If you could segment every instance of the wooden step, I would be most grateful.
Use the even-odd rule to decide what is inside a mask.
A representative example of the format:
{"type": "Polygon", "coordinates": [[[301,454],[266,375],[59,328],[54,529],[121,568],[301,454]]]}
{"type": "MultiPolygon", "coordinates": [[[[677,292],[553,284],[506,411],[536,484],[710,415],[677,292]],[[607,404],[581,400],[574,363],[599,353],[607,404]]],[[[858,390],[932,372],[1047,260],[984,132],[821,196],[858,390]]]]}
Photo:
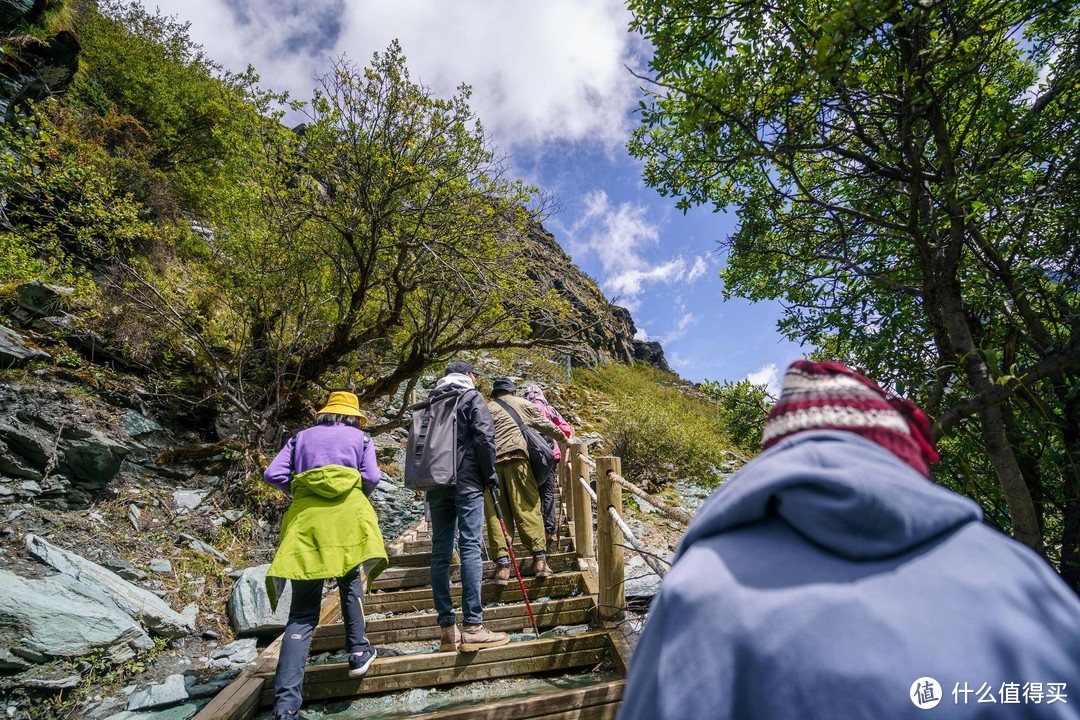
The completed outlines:
{"type": "Polygon", "coordinates": [[[538,694],[518,701],[506,700],[454,710],[448,709],[410,716],[413,720],[610,720],[616,716],[624,693],[625,680],[617,680],[563,692],[538,694]]]}
{"type": "MultiPolygon", "coordinates": [[[[305,701],[316,701],[416,688],[468,682],[525,674],[594,666],[610,659],[613,651],[609,632],[594,632],[578,636],[517,642],[472,653],[452,652],[377,658],[364,678],[349,678],[347,663],[310,666],[306,670],[302,692],[305,701]]],[[[273,689],[268,682],[263,690],[261,705],[266,706],[273,703],[273,689]]]]}
{"type": "MultiPolygon", "coordinates": [[[[391,567],[381,573],[371,586],[375,590],[390,590],[426,586],[430,586],[430,568],[426,566],[421,567],[403,566],[401,567],[391,567]]],[[[553,553],[546,556],[548,564],[555,573],[577,569],[577,559],[575,553],[553,553]]],[[[534,562],[532,557],[518,559],[519,568],[523,576],[533,575],[534,562]]],[[[483,564],[483,577],[486,581],[494,576],[496,569],[496,562],[486,560],[483,564]]],[[[450,567],[451,582],[460,582],[460,566],[455,564],[450,567]]],[[[512,582],[516,581],[512,572],[511,576],[512,582]]]]}
{"type": "MultiPolygon", "coordinates": [[[[441,634],[436,615],[426,613],[421,615],[409,615],[369,620],[365,624],[366,635],[371,643],[378,645],[400,642],[438,640],[441,634]]],[[[531,604],[537,625],[541,628],[588,623],[595,603],[590,595],[573,598],[553,599],[531,604]]],[[[483,609],[484,626],[495,631],[518,632],[531,625],[525,604],[518,603],[483,609]]],[[[314,633],[311,648],[312,653],[344,649],[344,628],[341,623],[318,626],[314,633]]]]}
{"type": "MultiPolygon", "coordinates": [[[[365,613],[369,615],[411,613],[434,608],[431,588],[372,593],[364,602],[365,613]]],[[[530,600],[541,597],[558,598],[568,597],[590,593],[581,573],[576,571],[556,574],[545,579],[525,578],[524,584],[530,600]]],[[[522,594],[515,577],[506,587],[484,582],[481,591],[481,599],[484,606],[494,603],[511,603],[522,602],[522,594]]],[[[461,585],[451,585],[451,596],[456,605],[460,603],[461,585]]]]}
{"type": "MultiPolygon", "coordinates": [[[[401,545],[403,555],[404,554],[430,553],[431,549],[431,536],[419,540],[404,541],[401,545]]],[[[564,525],[557,537],[560,542],[571,540],[568,527],[564,525]]],[[[526,553],[524,546],[517,542],[514,547],[515,553],[526,553]]]]}

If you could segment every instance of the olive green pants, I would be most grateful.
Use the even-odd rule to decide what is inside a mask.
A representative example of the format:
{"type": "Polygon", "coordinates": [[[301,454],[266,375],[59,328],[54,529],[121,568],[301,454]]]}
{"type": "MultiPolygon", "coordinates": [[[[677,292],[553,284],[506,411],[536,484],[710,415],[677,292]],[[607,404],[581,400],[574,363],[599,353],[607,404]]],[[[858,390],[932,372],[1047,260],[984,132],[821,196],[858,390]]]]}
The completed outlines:
{"type": "MultiPolygon", "coordinates": [[[[531,554],[546,552],[545,530],[541,510],[539,492],[527,460],[506,460],[495,465],[499,483],[499,501],[508,535],[513,539],[516,526],[522,543],[531,554]]],[[[487,525],[488,545],[491,556],[497,558],[508,558],[508,548],[492,503],[490,492],[485,492],[485,516],[487,525]]]]}

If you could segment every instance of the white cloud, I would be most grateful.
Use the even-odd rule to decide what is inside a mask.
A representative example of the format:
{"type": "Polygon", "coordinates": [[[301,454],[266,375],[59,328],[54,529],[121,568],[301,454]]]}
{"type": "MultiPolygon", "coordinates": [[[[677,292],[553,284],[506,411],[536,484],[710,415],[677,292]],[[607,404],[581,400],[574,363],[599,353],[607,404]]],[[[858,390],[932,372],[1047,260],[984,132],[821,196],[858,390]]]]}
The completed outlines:
{"type": "Polygon", "coordinates": [[[775,398],[779,397],[781,385],[778,367],[776,363],[768,363],[757,370],[752,372],[747,375],[746,379],[750,382],[756,385],[766,385],[768,393],[775,398]]]}
{"type": "Polygon", "coordinates": [[[693,363],[690,359],[683,356],[676,352],[670,352],[665,351],[665,357],[670,367],[677,369],[686,369],[693,363]]]}
{"type": "Polygon", "coordinates": [[[692,283],[705,274],[708,270],[708,262],[704,256],[697,256],[692,267],[687,275],[687,282],[692,283]]]}
{"type": "Polygon", "coordinates": [[[611,291],[620,296],[636,297],[643,291],[645,283],[668,283],[677,281],[685,275],[685,262],[680,256],[665,263],[645,269],[629,269],[623,270],[607,278],[605,284],[611,291]]]}
{"type": "Polygon", "coordinates": [[[401,42],[413,79],[422,81],[440,96],[449,96],[462,82],[474,88],[472,103],[486,129],[502,148],[534,146],[552,141],[595,142],[612,152],[622,147],[630,125],[629,111],[636,103],[640,85],[625,68],[640,66],[644,41],[627,31],[630,15],[621,0],[549,0],[543,3],[514,3],[485,0],[405,0],[393,3],[370,0],[199,0],[141,0],[191,23],[191,33],[212,58],[237,71],[252,63],[271,87],[289,90],[294,97],[309,98],[313,73],[326,71],[332,59],[345,52],[353,62],[366,66],[374,52],[384,50],[395,37],[401,42]]]}
{"type": "Polygon", "coordinates": [[[627,202],[614,204],[603,189],[587,193],[583,198],[584,209],[568,232],[569,245],[577,252],[595,253],[604,271],[600,283],[607,292],[616,297],[618,302],[632,310],[640,303],[638,298],[648,284],[668,284],[683,281],[688,277],[686,260],[680,255],[660,262],[650,262],[644,255],[645,251],[659,242],[660,227],[647,218],[648,207],[627,202]]]}
{"type": "Polygon", "coordinates": [[[685,312],[683,316],[676,323],[675,328],[660,338],[661,345],[666,345],[679,339],[686,335],[690,327],[697,323],[698,319],[692,312],[685,312]]]}
{"type": "Polygon", "coordinates": [[[647,332],[644,328],[637,328],[633,339],[640,341],[645,342],[649,341],[649,336],[647,332]]]}

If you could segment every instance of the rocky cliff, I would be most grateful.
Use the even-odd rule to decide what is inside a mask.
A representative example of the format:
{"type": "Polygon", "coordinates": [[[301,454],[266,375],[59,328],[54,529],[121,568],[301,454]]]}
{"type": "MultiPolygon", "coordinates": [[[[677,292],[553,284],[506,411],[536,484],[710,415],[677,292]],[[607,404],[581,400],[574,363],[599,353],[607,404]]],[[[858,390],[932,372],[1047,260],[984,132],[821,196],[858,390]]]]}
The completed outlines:
{"type": "Polygon", "coordinates": [[[559,244],[555,237],[538,222],[530,224],[523,251],[529,262],[529,276],[546,291],[554,290],[569,305],[569,315],[560,327],[548,327],[534,323],[532,329],[535,336],[547,338],[560,336],[573,340],[571,355],[574,363],[590,367],[609,360],[628,363],[640,360],[670,372],[660,343],[635,340],[636,331],[630,312],[626,308],[611,304],[593,280],[576,266],[559,244]]]}

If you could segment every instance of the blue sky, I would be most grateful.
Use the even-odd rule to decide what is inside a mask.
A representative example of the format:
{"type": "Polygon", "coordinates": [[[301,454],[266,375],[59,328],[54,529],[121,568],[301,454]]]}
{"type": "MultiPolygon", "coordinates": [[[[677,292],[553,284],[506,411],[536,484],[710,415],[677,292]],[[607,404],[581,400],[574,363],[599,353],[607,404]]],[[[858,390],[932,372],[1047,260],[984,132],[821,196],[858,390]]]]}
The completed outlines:
{"type": "Polygon", "coordinates": [[[630,309],[641,337],[660,341],[674,370],[691,381],[750,378],[773,384],[788,362],[803,355],[802,348],[783,339],[774,328],[782,310],[777,304],[722,300],[718,243],[735,229],[735,213],[715,213],[703,208],[684,214],[641,181],[640,164],[628,156],[624,144],[633,125],[641,87],[628,68],[644,73],[649,47],[627,31],[630,15],[618,0],[547,0],[543,3],[513,3],[487,0],[141,0],[146,5],[190,23],[190,33],[212,59],[235,71],[253,64],[267,85],[302,99],[309,98],[314,74],[327,71],[332,59],[344,55],[361,64],[396,38],[400,41],[414,76],[440,95],[449,95],[463,82],[473,87],[473,106],[496,145],[509,156],[513,173],[556,194],[562,211],[544,221],[577,265],[596,280],[609,298],[630,309]]]}

